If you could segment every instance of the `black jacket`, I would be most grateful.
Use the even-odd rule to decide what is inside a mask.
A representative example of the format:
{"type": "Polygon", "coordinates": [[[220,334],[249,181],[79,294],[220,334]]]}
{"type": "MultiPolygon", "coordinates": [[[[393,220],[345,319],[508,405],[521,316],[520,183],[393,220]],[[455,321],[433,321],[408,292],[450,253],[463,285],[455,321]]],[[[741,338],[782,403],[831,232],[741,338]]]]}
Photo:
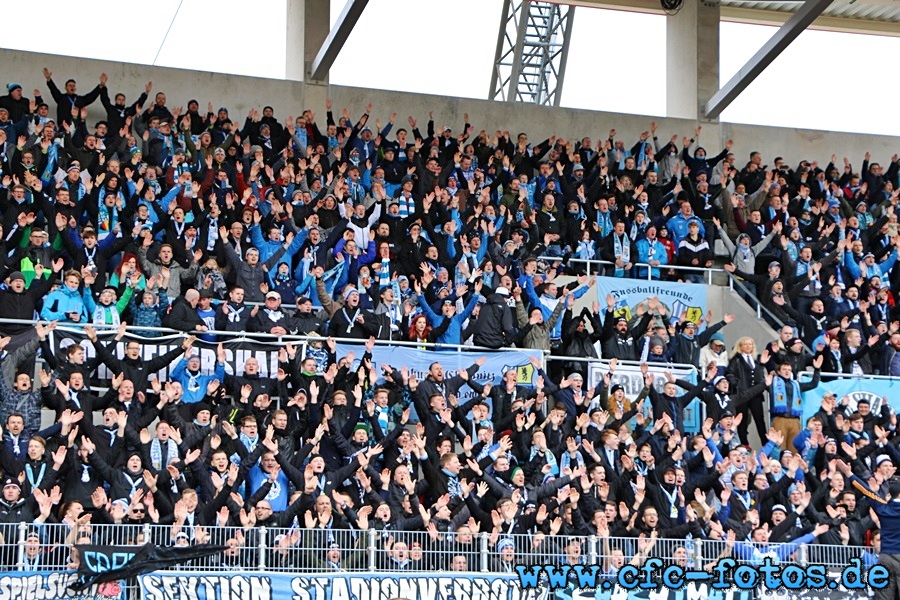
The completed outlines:
{"type": "Polygon", "coordinates": [[[477,319],[474,325],[473,338],[474,345],[496,349],[513,345],[517,336],[512,308],[507,304],[507,297],[495,293],[487,296],[487,301],[481,308],[477,319]]]}
{"type": "Polygon", "coordinates": [[[183,297],[178,297],[172,304],[169,314],[164,318],[164,326],[186,332],[191,332],[196,330],[196,326],[204,324],[194,307],[183,297]]]}
{"type": "Polygon", "coordinates": [[[114,350],[116,345],[114,340],[108,347],[98,340],[94,345],[98,358],[116,374],[124,373],[124,377],[132,382],[136,391],[147,391],[149,375],[154,374],[181,356],[185,352],[181,347],[175,348],[148,361],[141,358],[135,360],[124,357],[120,359],[115,356],[114,350]]]}

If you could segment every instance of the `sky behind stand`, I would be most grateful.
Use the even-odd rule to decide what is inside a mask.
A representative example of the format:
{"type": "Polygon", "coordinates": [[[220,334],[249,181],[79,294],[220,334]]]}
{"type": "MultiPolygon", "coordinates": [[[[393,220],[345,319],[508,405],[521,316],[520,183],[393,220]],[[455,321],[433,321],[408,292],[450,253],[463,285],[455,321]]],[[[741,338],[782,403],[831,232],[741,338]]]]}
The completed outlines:
{"type": "MultiPolygon", "coordinates": [[[[248,3],[235,0],[184,0],[173,22],[180,0],[156,0],[151,5],[108,0],[84,0],[75,12],[70,1],[43,0],[40,13],[66,17],[41,20],[39,25],[5,28],[2,45],[8,48],[128,62],[276,78],[283,78],[285,46],[284,15],[286,0],[253,0],[256,17],[248,14],[248,3]],[[233,35],[248,22],[253,33],[233,35]],[[206,42],[210,35],[221,41],[206,42]]],[[[330,73],[333,84],[485,99],[488,93],[503,0],[371,0],[330,73]]],[[[892,116],[898,88],[891,61],[900,51],[900,38],[806,30],[720,117],[729,122],[900,136],[900,120],[892,116]]],[[[665,115],[665,17],[579,7],[576,13],[562,102],[566,107],[652,115],[665,115]]],[[[720,78],[726,82],[774,32],[776,28],[723,22],[720,31],[720,78]]],[[[35,23],[35,9],[28,3],[14,3],[4,7],[9,23],[35,23]]],[[[332,0],[331,17],[333,22],[344,6],[344,0],[332,0]]],[[[21,82],[29,92],[40,80],[40,65],[36,65],[34,82],[21,82]]]]}

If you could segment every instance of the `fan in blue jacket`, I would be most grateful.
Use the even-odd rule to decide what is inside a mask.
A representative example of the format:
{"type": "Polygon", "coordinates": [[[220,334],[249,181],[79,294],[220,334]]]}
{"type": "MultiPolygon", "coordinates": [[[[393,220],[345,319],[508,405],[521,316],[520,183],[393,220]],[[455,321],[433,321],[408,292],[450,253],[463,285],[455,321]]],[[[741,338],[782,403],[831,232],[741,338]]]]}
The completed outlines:
{"type": "Polygon", "coordinates": [[[212,375],[201,375],[201,363],[199,354],[190,354],[190,348],[186,357],[181,359],[173,369],[171,373],[172,379],[181,383],[183,390],[182,401],[186,404],[196,403],[203,400],[207,392],[207,386],[213,379],[223,383],[225,375],[225,352],[221,342],[217,348],[217,361],[212,375]]]}

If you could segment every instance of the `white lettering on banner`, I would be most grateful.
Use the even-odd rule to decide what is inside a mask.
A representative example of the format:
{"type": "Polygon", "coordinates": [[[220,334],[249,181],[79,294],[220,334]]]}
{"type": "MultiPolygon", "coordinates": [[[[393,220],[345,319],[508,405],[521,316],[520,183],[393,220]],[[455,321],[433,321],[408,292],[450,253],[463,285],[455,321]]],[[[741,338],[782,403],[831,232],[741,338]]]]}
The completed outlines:
{"type": "Polygon", "coordinates": [[[658,285],[640,285],[626,288],[612,289],[609,293],[616,299],[625,296],[636,294],[651,296],[666,296],[677,299],[686,300],[691,300],[693,296],[687,293],[677,291],[674,289],[658,285]]]}
{"type": "Polygon", "coordinates": [[[146,600],[273,600],[271,579],[267,576],[236,576],[225,575],[221,576],[211,575],[190,576],[178,575],[154,575],[141,576],[142,597],[146,600]]]}
{"type": "MultiPolygon", "coordinates": [[[[248,340],[224,341],[223,345],[226,355],[226,372],[240,376],[243,372],[245,362],[250,358],[256,358],[259,363],[260,377],[273,377],[278,368],[278,351],[282,346],[276,342],[248,340]]],[[[111,335],[98,335],[98,343],[111,344],[108,348],[116,357],[123,358],[125,346],[129,341],[137,341],[142,345],[140,359],[147,362],[176,348],[180,349],[184,338],[180,336],[169,336],[158,338],[145,338],[128,334],[120,341],[116,343],[111,335]]],[[[95,347],[78,331],[58,329],[52,333],[58,350],[62,350],[75,343],[84,347],[87,360],[97,359],[95,347]]],[[[199,353],[202,373],[210,373],[214,371],[217,360],[217,352],[216,345],[198,340],[193,346],[199,353]]],[[[112,380],[113,374],[105,364],[97,364],[97,380],[112,380]]],[[[183,358],[183,354],[174,359],[170,365],[162,368],[155,376],[161,380],[168,379],[169,370],[183,358]]]]}
{"type": "MultiPolygon", "coordinates": [[[[638,394],[644,387],[644,378],[638,365],[620,365],[616,367],[610,386],[617,384],[622,385],[627,395],[632,398],[638,394]]],[[[654,387],[660,391],[667,380],[664,373],[669,372],[677,379],[681,379],[692,382],[696,382],[696,371],[688,367],[677,368],[666,364],[654,363],[648,363],[648,371],[654,378],[654,387]]],[[[590,362],[588,377],[588,387],[599,389],[603,377],[608,371],[608,362],[604,361],[590,362]]]]}
{"type": "MultiPolygon", "coordinates": [[[[616,584],[611,588],[577,588],[573,585],[555,592],[545,585],[523,588],[518,578],[496,574],[457,573],[452,577],[445,573],[375,574],[341,574],[295,575],[287,573],[274,573],[259,576],[180,572],[166,574],[156,573],[139,576],[142,600],[389,600],[393,598],[419,598],[431,600],[547,600],[558,596],[574,600],[750,600],[755,597],[770,600],[798,600],[802,598],[826,600],[856,596],[847,589],[815,592],[811,590],[766,590],[716,589],[705,583],[691,582],[679,589],[660,588],[627,590],[616,584]]],[[[42,595],[28,595],[33,588],[28,585],[29,576],[0,578],[0,584],[8,591],[9,579],[20,580],[14,594],[0,595],[0,600],[76,598],[59,587],[57,596],[52,596],[47,588],[42,595]]],[[[46,586],[52,576],[38,574],[36,587],[46,586]]],[[[92,600],[106,596],[77,596],[78,600],[92,600]]]]}
{"type": "Polygon", "coordinates": [[[274,574],[266,576],[215,576],[210,574],[194,575],[181,574],[163,575],[158,573],[140,576],[140,582],[143,600],[388,600],[395,597],[414,598],[427,598],[431,600],[540,600],[546,596],[546,591],[538,589],[522,589],[516,578],[470,576],[448,577],[435,577],[431,575],[387,576],[293,576],[286,574],[274,574]]]}
{"type": "Polygon", "coordinates": [[[56,600],[60,599],[81,600],[116,600],[124,597],[124,589],[120,582],[113,582],[95,585],[85,591],[76,593],[67,588],[77,579],[77,575],[71,572],[61,573],[49,573],[5,574],[0,577],[0,600],[56,600]]]}

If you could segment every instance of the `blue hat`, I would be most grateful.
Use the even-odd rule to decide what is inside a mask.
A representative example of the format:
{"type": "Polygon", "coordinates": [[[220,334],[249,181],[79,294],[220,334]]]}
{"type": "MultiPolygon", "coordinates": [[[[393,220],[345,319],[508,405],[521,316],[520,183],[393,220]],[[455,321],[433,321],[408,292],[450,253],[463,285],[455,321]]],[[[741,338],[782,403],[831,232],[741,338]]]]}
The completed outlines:
{"type": "Polygon", "coordinates": [[[501,552],[507,548],[514,548],[514,542],[509,538],[502,538],[497,542],[496,547],[497,552],[501,552]]]}
{"type": "Polygon", "coordinates": [[[10,82],[12,83],[7,84],[7,89],[9,94],[10,93],[16,89],[22,89],[22,86],[18,83],[14,82],[10,82]]]}

